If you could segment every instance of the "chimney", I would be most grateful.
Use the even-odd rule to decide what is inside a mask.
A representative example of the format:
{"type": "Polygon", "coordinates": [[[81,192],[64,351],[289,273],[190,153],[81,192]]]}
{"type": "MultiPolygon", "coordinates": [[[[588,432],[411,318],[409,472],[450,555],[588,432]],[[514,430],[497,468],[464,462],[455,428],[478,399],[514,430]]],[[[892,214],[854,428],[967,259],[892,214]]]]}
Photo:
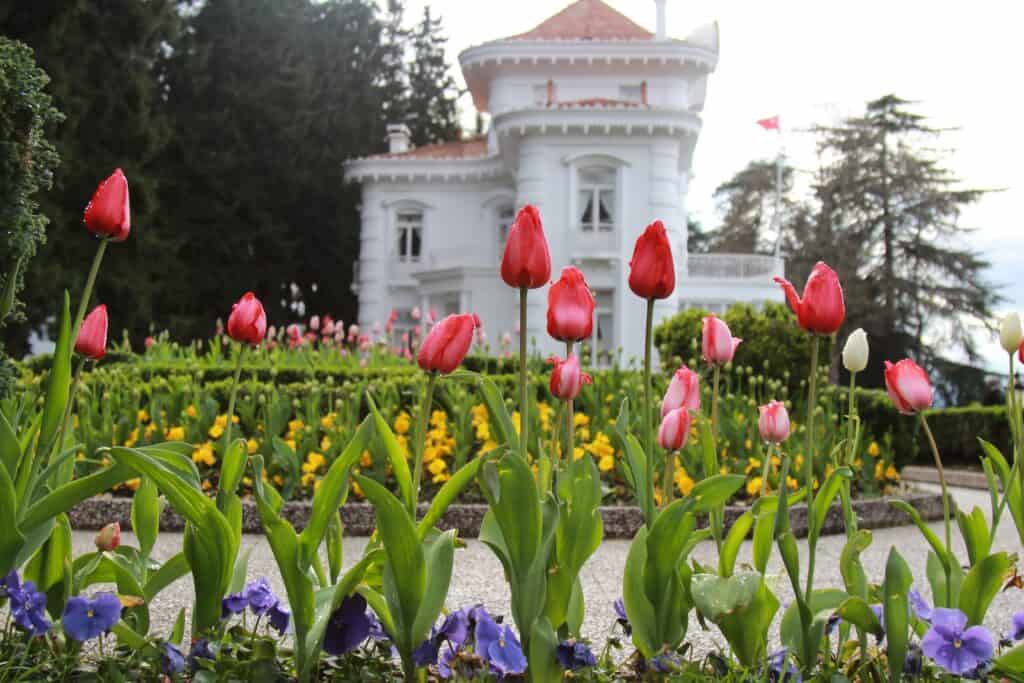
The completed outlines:
{"type": "Polygon", "coordinates": [[[410,139],[411,133],[408,127],[404,124],[387,124],[387,138],[389,145],[389,153],[395,154],[409,151],[410,147],[410,139]]]}
{"type": "Polygon", "coordinates": [[[657,8],[656,40],[663,41],[667,39],[666,0],[655,0],[657,8]]]}

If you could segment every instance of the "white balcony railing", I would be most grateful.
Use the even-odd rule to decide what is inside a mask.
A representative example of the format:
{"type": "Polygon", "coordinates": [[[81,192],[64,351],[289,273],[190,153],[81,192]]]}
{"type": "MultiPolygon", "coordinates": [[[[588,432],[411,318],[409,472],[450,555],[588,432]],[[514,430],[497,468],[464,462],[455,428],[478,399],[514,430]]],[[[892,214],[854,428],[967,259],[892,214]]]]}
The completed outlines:
{"type": "Polygon", "coordinates": [[[763,279],[784,275],[784,259],[773,256],[753,254],[695,254],[687,256],[687,276],[692,279],[718,279],[725,280],[748,279],[763,279]]]}

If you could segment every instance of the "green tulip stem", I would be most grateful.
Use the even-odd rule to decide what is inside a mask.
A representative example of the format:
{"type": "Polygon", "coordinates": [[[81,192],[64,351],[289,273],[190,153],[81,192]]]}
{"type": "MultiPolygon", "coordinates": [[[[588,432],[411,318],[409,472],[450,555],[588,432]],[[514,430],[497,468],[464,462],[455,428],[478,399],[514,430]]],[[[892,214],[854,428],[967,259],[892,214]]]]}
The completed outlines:
{"type": "MultiPolygon", "coordinates": [[[[950,499],[944,469],[935,439],[923,412],[918,413],[921,424],[926,435],[932,452],[939,477],[942,494],[946,552],[948,561],[953,561],[950,509],[950,499]]],[[[943,562],[946,579],[946,605],[952,605],[951,568],[948,562],[943,562]]]]}
{"type": "MultiPolygon", "coordinates": [[[[855,459],[858,446],[857,404],[855,395],[856,381],[856,372],[850,372],[850,380],[848,402],[847,431],[847,440],[848,446],[845,465],[852,467],[855,459]]],[[[852,506],[852,487],[850,479],[845,479],[840,487],[841,502],[843,510],[847,538],[852,539],[857,531],[857,518],[852,506]]]]}
{"type": "Polygon", "coordinates": [[[244,343],[240,345],[240,350],[236,360],[231,391],[229,401],[227,420],[224,436],[224,452],[230,447],[232,430],[234,418],[234,411],[243,361],[246,349],[246,345],[244,343]]]}
{"type": "MultiPolygon", "coordinates": [[[[566,413],[566,446],[562,461],[566,469],[571,470],[574,466],[575,461],[574,448],[574,402],[571,398],[565,401],[566,413]]],[[[566,342],[566,361],[573,352],[574,342],[570,340],[566,342]]]]}
{"type": "Polygon", "coordinates": [[[666,451],[662,486],[663,490],[663,505],[667,505],[672,502],[674,495],[674,463],[676,455],[676,451],[666,451]]]}
{"type": "MultiPolygon", "coordinates": [[[[711,477],[717,475],[720,469],[719,458],[719,451],[717,443],[721,366],[716,363],[713,367],[711,421],[711,439],[713,446],[713,454],[712,459],[713,471],[705,473],[705,477],[711,477]]],[[[712,532],[719,554],[721,554],[724,532],[724,502],[709,511],[709,521],[712,532]]]]}
{"type": "Polygon", "coordinates": [[[60,428],[55,438],[47,449],[43,452],[43,456],[46,460],[40,461],[40,467],[44,467],[49,464],[48,460],[53,451],[54,447],[59,448],[64,441],[69,425],[74,403],[74,399],[76,391],[80,383],[80,379],[83,368],[89,358],[83,357],[79,362],[75,370],[69,390],[68,398],[62,420],[60,428]]]}
{"type": "MultiPolygon", "coordinates": [[[[816,396],[820,339],[818,335],[812,335],[811,348],[811,354],[806,431],[807,429],[806,450],[804,461],[806,489],[805,502],[809,516],[813,499],[814,463],[814,420],[816,409],[817,394],[816,396]]],[[[808,570],[805,600],[809,602],[812,594],[816,559],[816,548],[811,544],[808,554],[808,570]]]]}
{"type": "MultiPolygon", "coordinates": [[[[421,405],[416,418],[413,437],[414,460],[413,477],[414,506],[418,504],[422,475],[425,446],[425,436],[433,402],[433,398],[438,380],[438,373],[431,372],[429,374],[421,405]]],[[[415,516],[415,507],[409,512],[415,516]]]]}
{"type": "Polygon", "coordinates": [[[520,397],[520,455],[524,461],[528,461],[529,413],[528,400],[529,396],[527,354],[527,304],[528,288],[522,286],[519,291],[520,295],[519,371],[520,397]]]}
{"type": "Polygon", "coordinates": [[[1024,470],[1021,466],[1022,445],[1021,440],[1024,428],[1021,424],[1021,408],[1018,402],[1015,389],[1015,377],[1014,354],[1012,351],[1009,355],[1009,370],[1006,394],[1008,421],[1010,427],[1013,452],[1013,464],[1006,482],[1003,488],[1003,496],[993,515],[992,522],[992,535],[996,533],[1001,518],[1009,499],[1014,480],[1019,478],[1021,483],[1020,491],[1024,491],[1024,470]]]}
{"type": "MultiPolygon", "coordinates": [[[[644,424],[645,428],[644,433],[645,441],[644,445],[646,457],[647,480],[653,490],[654,482],[654,444],[653,427],[651,370],[652,362],[654,299],[648,297],[646,311],[644,367],[644,401],[645,405],[644,424]]],[[[649,525],[654,520],[646,520],[649,525]]]]}
{"type": "Polygon", "coordinates": [[[98,274],[109,240],[105,238],[101,238],[97,249],[84,287],[74,323],[71,336],[72,345],[76,342],[81,325],[85,317],[98,274]]]}
{"type": "MultiPolygon", "coordinates": [[[[766,496],[768,492],[768,484],[771,460],[776,444],[772,442],[768,442],[763,464],[762,469],[760,495],[762,497],[766,496]]],[[[780,486],[784,485],[783,481],[780,486]]]]}
{"type": "MultiPolygon", "coordinates": [[[[721,367],[717,363],[713,367],[712,395],[711,422],[712,434],[716,443],[716,451],[715,456],[716,466],[718,457],[717,450],[718,418],[718,412],[720,376],[721,367]]],[[[706,476],[711,476],[715,473],[706,473],[706,476]]]]}

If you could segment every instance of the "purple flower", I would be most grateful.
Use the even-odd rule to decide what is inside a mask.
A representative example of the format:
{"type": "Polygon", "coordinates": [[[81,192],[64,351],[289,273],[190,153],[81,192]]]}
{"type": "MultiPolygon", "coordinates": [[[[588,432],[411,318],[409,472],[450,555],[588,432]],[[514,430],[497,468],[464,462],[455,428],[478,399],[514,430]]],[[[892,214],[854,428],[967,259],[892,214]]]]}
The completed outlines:
{"type": "Polygon", "coordinates": [[[211,648],[208,640],[204,638],[195,640],[192,644],[188,657],[188,665],[191,670],[196,670],[199,668],[198,659],[206,659],[213,660],[216,658],[214,653],[211,648]]]}
{"type": "Polygon", "coordinates": [[[931,629],[925,634],[921,644],[924,654],[954,675],[961,675],[973,670],[981,664],[992,658],[994,651],[994,641],[990,632],[984,626],[973,626],[967,629],[967,616],[959,609],[935,608],[933,612],[931,629]]]}
{"type": "Polygon", "coordinates": [[[326,629],[323,648],[328,654],[339,656],[356,649],[369,635],[371,623],[367,611],[367,604],[365,598],[357,592],[344,599],[339,607],[332,613],[326,629]]]}
{"type": "Polygon", "coordinates": [[[413,657],[418,666],[426,666],[438,662],[438,656],[442,644],[447,643],[457,649],[463,645],[468,637],[472,615],[480,613],[482,606],[477,606],[473,608],[464,608],[448,614],[440,626],[434,626],[429,637],[414,650],[413,657]]]}
{"type": "Polygon", "coordinates": [[[596,665],[596,658],[593,653],[587,645],[574,639],[560,642],[557,647],[556,654],[559,661],[563,668],[567,670],[575,670],[596,665]]]}
{"type": "Polygon", "coordinates": [[[1012,628],[1010,636],[1014,641],[1024,640],[1024,612],[1018,612],[1012,616],[1012,628]]]}
{"type": "Polygon", "coordinates": [[[436,663],[439,654],[440,642],[434,638],[432,637],[426,639],[415,648],[412,655],[414,663],[419,667],[425,667],[436,663]]]}
{"type": "Polygon", "coordinates": [[[122,606],[117,596],[110,592],[98,593],[92,601],[80,596],[74,596],[68,600],[62,618],[63,629],[68,636],[79,641],[85,641],[93,639],[110,630],[119,620],[121,616],[122,606]]]}
{"type": "Polygon", "coordinates": [[[184,670],[185,664],[184,656],[178,648],[169,642],[164,642],[162,648],[162,652],[160,660],[161,671],[167,675],[172,676],[184,670]]]}
{"type": "Polygon", "coordinates": [[[290,622],[290,611],[278,601],[270,609],[268,613],[270,626],[282,634],[288,630],[290,622]]]}
{"type": "Polygon", "coordinates": [[[680,671],[680,660],[677,654],[671,653],[667,653],[654,657],[650,662],[651,669],[659,673],[672,673],[680,671]]]}
{"type": "Polygon", "coordinates": [[[448,679],[453,676],[452,663],[457,656],[456,649],[449,643],[445,643],[441,646],[440,655],[437,661],[437,665],[439,674],[443,679],[448,679]]]}
{"type": "Polygon", "coordinates": [[[526,671],[527,662],[520,643],[511,627],[504,625],[499,625],[484,612],[477,621],[475,630],[476,648],[476,653],[480,656],[489,664],[492,671],[500,676],[521,674],[526,671]]]}
{"type": "Polygon", "coordinates": [[[882,631],[882,636],[878,639],[879,641],[883,640],[885,636],[885,628],[884,609],[882,605],[871,605],[870,607],[873,612],[878,620],[880,624],[882,631]]]}
{"type": "Polygon", "coordinates": [[[783,648],[769,655],[768,659],[769,671],[769,680],[774,683],[778,682],[785,683],[801,683],[802,678],[798,670],[792,662],[787,662],[787,656],[788,652],[787,648],[783,648]]]}
{"type": "Polygon", "coordinates": [[[248,601],[242,592],[229,594],[229,595],[222,599],[222,619],[226,619],[231,616],[243,612],[248,605],[248,601]]]}
{"type": "Polygon", "coordinates": [[[12,572],[0,581],[0,597],[7,597],[10,604],[10,613],[16,624],[27,632],[33,637],[45,634],[52,626],[46,614],[46,605],[47,599],[45,594],[37,590],[33,582],[29,581],[22,584],[15,572],[12,572]]]}
{"type": "Polygon", "coordinates": [[[627,636],[631,636],[632,628],[624,606],[624,599],[620,597],[614,601],[614,607],[617,617],[617,621],[623,629],[627,636]]]}
{"type": "Polygon", "coordinates": [[[249,607],[254,614],[259,615],[265,614],[273,607],[278,604],[279,599],[273,592],[269,583],[266,578],[260,577],[255,581],[248,584],[243,591],[243,595],[249,607]]]}
{"type": "Polygon", "coordinates": [[[918,590],[911,590],[908,595],[911,606],[916,617],[922,621],[927,622],[931,621],[933,613],[932,607],[928,604],[918,590]]]}

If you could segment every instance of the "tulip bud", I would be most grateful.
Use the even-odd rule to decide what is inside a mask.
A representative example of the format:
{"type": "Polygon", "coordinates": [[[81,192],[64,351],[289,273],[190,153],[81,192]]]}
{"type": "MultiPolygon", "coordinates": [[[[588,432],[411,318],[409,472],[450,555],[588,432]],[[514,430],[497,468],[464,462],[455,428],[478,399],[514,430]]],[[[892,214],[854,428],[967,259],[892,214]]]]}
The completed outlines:
{"type": "Polygon", "coordinates": [[[500,269],[502,279],[511,287],[532,289],[541,287],[548,283],[551,273],[550,255],[539,212],[535,206],[526,205],[519,212],[509,232],[500,269]]]}
{"type": "Polygon", "coordinates": [[[836,273],[824,263],[818,262],[814,267],[805,285],[802,297],[798,296],[794,287],[789,281],[779,277],[774,278],[775,282],[783,287],[787,299],[798,318],[799,325],[806,331],[829,336],[837,331],[845,318],[845,305],[842,289],[836,273]]]}
{"type": "Polygon", "coordinates": [[[427,372],[451,373],[458,367],[468,352],[473,341],[475,329],[482,324],[477,314],[450,315],[435,325],[430,331],[420,347],[417,359],[419,366],[427,372]]]}
{"type": "Polygon", "coordinates": [[[731,336],[731,332],[724,321],[711,314],[703,319],[702,336],[702,351],[704,360],[711,365],[723,365],[732,361],[736,349],[742,340],[731,336]]]}
{"type": "Polygon", "coordinates": [[[867,366],[869,354],[869,346],[866,332],[861,328],[857,328],[848,336],[842,352],[842,358],[844,366],[849,372],[854,373],[863,371],[867,366]]]}
{"type": "Polygon", "coordinates": [[[661,410],[662,417],[666,416],[670,411],[682,407],[698,412],[700,408],[700,401],[699,378],[698,374],[687,367],[683,366],[675,372],[664,395],[661,410]]]}
{"type": "Polygon", "coordinates": [[[239,342],[257,345],[263,341],[267,328],[267,321],[264,309],[258,298],[251,292],[247,292],[238,302],[234,304],[228,322],[227,330],[230,337],[239,342]]]}
{"type": "Polygon", "coordinates": [[[1022,329],[1020,317],[1016,312],[1011,312],[1006,315],[1001,322],[1000,329],[1000,343],[1004,350],[1009,354],[1013,354],[1020,346],[1024,337],[1024,333],[1022,329]]]}
{"type": "Polygon", "coordinates": [[[551,393],[557,398],[568,401],[574,400],[579,396],[583,384],[590,384],[592,381],[590,376],[582,372],[578,360],[574,354],[570,354],[566,360],[562,360],[556,357],[549,358],[548,363],[554,366],[551,377],[550,384],[551,393]]]}
{"type": "Polygon", "coordinates": [[[630,271],[628,283],[632,291],[638,296],[645,299],[664,299],[670,296],[675,288],[675,270],[671,247],[664,224],[659,220],[648,226],[636,241],[630,264],[630,271]]]}
{"type": "Polygon", "coordinates": [[[120,526],[118,522],[114,522],[103,527],[98,533],[95,538],[95,544],[98,550],[103,551],[112,551],[117,549],[120,544],[120,526]]]}
{"type": "Polygon", "coordinates": [[[663,417],[658,434],[658,442],[661,447],[669,451],[679,450],[685,446],[688,438],[692,420],[689,410],[685,408],[676,408],[663,417]]]}
{"type": "Polygon", "coordinates": [[[895,364],[885,361],[885,382],[887,391],[891,399],[899,411],[904,414],[914,414],[932,406],[932,387],[926,372],[910,359],[904,359],[895,364]]]}
{"type": "Polygon", "coordinates": [[[108,237],[115,242],[124,242],[130,233],[130,212],[129,191],[127,181],[121,168],[117,168],[108,178],[101,182],[84,212],[83,221],[87,229],[96,236],[108,237]]]}
{"type": "Polygon", "coordinates": [[[571,266],[563,269],[560,279],[551,286],[548,293],[547,328],[549,335],[558,340],[579,342],[591,338],[593,326],[593,318],[596,302],[580,270],[571,266]]]}
{"type": "Polygon", "coordinates": [[[106,348],[108,324],[107,310],[105,305],[99,305],[88,314],[82,323],[75,344],[75,351],[92,360],[97,361],[104,357],[106,348]]]}
{"type": "Polygon", "coordinates": [[[790,421],[785,405],[777,401],[772,401],[767,404],[759,407],[760,414],[758,426],[761,438],[765,441],[771,443],[780,443],[786,440],[790,433],[790,421]]]}

